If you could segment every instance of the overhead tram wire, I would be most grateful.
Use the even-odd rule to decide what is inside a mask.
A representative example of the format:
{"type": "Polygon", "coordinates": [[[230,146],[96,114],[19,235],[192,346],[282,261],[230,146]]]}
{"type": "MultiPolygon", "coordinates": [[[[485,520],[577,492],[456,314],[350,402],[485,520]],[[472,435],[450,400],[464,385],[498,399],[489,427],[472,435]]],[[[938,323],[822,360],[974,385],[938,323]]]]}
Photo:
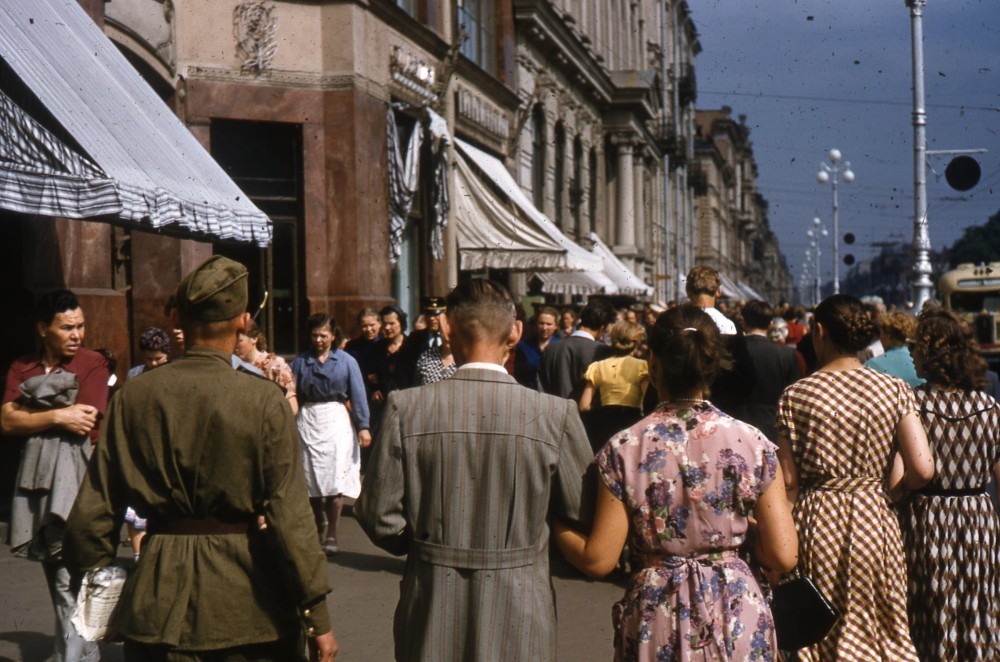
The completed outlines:
{"type": "MultiPolygon", "coordinates": [[[[909,107],[913,104],[908,101],[903,101],[868,99],[858,99],[835,97],[825,97],[798,95],[788,95],[767,93],[729,92],[703,90],[699,89],[697,93],[706,95],[751,97],[756,98],[835,103],[849,103],[865,105],[884,105],[909,107]]],[[[1000,113],[1000,106],[993,107],[972,105],[926,103],[926,107],[932,108],[971,111],[995,112],[1000,113]]]]}

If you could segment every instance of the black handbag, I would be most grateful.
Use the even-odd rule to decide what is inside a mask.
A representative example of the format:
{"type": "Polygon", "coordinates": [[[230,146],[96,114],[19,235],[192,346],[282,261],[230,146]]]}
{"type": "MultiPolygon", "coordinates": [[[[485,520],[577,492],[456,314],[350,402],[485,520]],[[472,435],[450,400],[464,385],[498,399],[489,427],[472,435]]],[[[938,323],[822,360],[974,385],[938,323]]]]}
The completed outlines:
{"type": "Polygon", "coordinates": [[[809,577],[800,576],[780,584],[772,589],[771,609],[775,625],[779,650],[792,651],[816,644],[824,639],[840,618],[840,614],[819,590],[809,577]]]}

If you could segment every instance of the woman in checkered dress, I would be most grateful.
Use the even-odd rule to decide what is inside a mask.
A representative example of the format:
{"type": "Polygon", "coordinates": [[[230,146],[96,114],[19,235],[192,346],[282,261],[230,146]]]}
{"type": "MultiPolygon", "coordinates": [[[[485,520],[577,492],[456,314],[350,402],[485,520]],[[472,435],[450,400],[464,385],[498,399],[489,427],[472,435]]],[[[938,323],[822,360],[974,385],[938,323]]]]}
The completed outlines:
{"type": "Polygon", "coordinates": [[[930,382],[916,390],[916,401],[937,463],[934,480],[912,494],[902,509],[901,523],[909,571],[910,630],[921,660],[1000,660],[1000,527],[992,501],[984,488],[994,475],[1000,476],[1000,407],[986,392],[985,363],[977,352],[970,328],[950,311],[936,310],[922,314],[915,334],[914,357],[919,374],[930,382]]]}
{"type": "Polygon", "coordinates": [[[835,294],[816,307],[813,339],[820,370],[788,387],[780,400],[778,418],[778,452],[800,539],[799,572],[811,578],[843,616],[823,642],[799,652],[800,661],[868,660],[917,661],[917,656],[909,632],[906,608],[907,581],[898,523],[888,501],[901,496],[903,488],[917,489],[933,476],[933,461],[909,386],[901,380],[863,367],[856,356],[875,336],[873,325],[857,298],[835,294]]]}

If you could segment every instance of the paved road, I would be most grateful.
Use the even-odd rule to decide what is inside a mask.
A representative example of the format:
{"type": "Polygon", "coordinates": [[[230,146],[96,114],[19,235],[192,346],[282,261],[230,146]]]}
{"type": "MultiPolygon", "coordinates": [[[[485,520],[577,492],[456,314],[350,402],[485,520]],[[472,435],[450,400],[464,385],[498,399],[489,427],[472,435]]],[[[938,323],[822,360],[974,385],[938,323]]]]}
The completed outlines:
{"type": "MultiPolygon", "coordinates": [[[[335,630],[341,650],[338,662],[392,661],[392,615],[398,596],[398,585],[403,568],[403,560],[384,553],[369,542],[353,518],[344,518],[340,535],[341,553],[329,561],[329,574],[333,592],[330,597],[335,630]]],[[[0,662],[17,661],[44,661],[52,650],[53,616],[41,568],[35,563],[11,557],[7,546],[0,546],[0,662]]],[[[591,582],[567,568],[556,567],[554,582],[557,598],[559,659],[571,661],[610,660],[612,653],[611,605],[624,593],[621,587],[608,582],[591,582]]],[[[115,662],[122,661],[120,645],[108,644],[102,648],[103,660],[115,662]]]]}

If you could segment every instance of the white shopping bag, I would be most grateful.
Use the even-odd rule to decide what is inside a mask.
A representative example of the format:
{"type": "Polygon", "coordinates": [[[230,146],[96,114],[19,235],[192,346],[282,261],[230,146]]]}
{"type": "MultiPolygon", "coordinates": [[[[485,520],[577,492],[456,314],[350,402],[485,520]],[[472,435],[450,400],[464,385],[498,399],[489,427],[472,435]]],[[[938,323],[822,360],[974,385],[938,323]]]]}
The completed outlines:
{"type": "Polygon", "coordinates": [[[88,641],[96,641],[114,634],[111,630],[111,624],[118,601],[127,577],[127,570],[117,566],[108,566],[86,572],[83,578],[74,613],[71,620],[80,635],[88,641]]]}

